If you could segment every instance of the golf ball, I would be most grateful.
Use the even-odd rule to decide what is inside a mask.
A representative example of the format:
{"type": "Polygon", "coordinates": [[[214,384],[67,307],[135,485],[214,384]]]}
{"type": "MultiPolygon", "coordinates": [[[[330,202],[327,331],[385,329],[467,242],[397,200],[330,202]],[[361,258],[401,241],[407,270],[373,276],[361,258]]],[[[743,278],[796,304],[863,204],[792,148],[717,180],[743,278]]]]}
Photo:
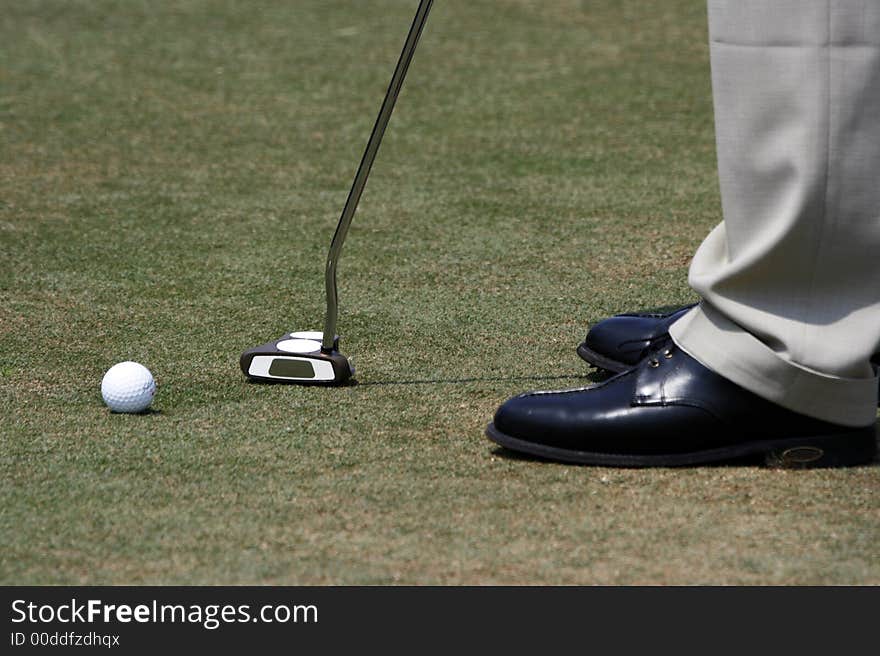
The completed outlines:
{"type": "Polygon", "coordinates": [[[114,365],[105,374],[102,380],[101,388],[102,398],[111,411],[119,413],[137,413],[145,411],[151,405],[156,389],[156,384],[150,371],[141,364],[130,361],[125,361],[114,365]]]}

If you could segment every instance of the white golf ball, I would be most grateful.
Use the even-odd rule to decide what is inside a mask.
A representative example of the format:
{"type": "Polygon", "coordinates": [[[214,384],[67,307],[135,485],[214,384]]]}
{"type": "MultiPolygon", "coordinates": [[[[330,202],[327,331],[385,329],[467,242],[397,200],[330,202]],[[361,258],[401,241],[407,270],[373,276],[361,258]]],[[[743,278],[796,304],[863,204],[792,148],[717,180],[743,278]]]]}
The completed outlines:
{"type": "Polygon", "coordinates": [[[141,364],[130,361],[125,361],[112,366],[105,374],[102,380],[101,388],[102,398],[111,411],[119,413],[137,413],[145,411],[151,405],[156,389],[156,384],[150,371],[141,364]]]}

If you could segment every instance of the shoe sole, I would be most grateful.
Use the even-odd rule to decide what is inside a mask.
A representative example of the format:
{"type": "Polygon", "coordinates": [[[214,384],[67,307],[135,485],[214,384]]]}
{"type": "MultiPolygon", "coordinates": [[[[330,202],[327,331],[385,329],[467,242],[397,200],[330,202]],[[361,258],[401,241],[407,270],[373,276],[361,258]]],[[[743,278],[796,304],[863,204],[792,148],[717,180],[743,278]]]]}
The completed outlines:
{"type": "Polygon", "coordinates": [[[814,437],[762,440],[692,452],[669,454],[617,454],[571,450],[531,442],[510,436],[498,430],[493,424],[489,424],[485,432],[489,439],[504,448],[552,460],[579,464],[633,468],[654,467],[679,467],[719,463],[752,456],[763,456],[763,463],[768,467],[795,469],[851,466],[871,463],[877,456],[877,438],[875,426],[840,434],[814,437]]]}
{"type": "Polygon", "coordinates": [[[577,352],[580,357],[588,363],[598,368],[614,373],[621,373],[634,366],[611,359],[589,348],[585,343],[581,343],[577,348],[577,352]]]}

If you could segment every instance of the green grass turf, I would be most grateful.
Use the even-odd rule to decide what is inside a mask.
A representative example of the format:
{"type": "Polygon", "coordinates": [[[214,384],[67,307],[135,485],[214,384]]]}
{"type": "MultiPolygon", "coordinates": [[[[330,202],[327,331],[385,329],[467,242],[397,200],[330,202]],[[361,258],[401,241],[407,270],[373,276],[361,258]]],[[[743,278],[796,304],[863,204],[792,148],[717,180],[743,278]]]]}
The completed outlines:
{"type": "Polygon", "coordinates": [[[592,375],[573,352],[588,323],[619,311],[691,301],[685,269],[695,247],[719,218],[704,7],[700,0],[485,0],[437,1],[348,240],[340,269],[342,350],[356,357],[359,386],[325,389],[246,384],[237,366],[240,351],[290,330],[321,328],[325,251],[416,4],[415,0],[7,2],[0,22],[0,583],[534,584],[543,583],[880,583],[878,494],[880,468],[795,472],[739,467],[644,471],[565,466],[510,457],[487,442],[481,433],[500,401],[527,388],[583,385],[592,375]],[[153,415],[113,417],[102,404],[98,388],[105,368],[127,358],[147,364],[160,382],[153,415]]]}

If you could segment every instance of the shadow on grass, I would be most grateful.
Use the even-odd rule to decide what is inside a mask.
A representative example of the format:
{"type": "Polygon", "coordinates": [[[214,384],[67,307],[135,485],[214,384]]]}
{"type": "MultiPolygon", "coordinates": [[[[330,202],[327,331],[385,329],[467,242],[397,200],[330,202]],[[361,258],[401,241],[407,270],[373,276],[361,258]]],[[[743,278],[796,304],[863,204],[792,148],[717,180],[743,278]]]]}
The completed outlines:
{"type": "Polygon", "coordinates": [[[115,416],[119,416],[123,415],[128,416],[152,416],[159,415],[163,414],[162,410],[150,407],[142,411],[136,412],[126,412],[109,410],[109,414],[115,416]]]}
{"type": "Polygon", "coordinates": [[[426,385],[459,384],[479,382],[530,382],[559,381],[566,380],[592,384],[605,380],[609,376],[592,372],[588,374],[579,374],[544,376],[513,376],[450,378],[375,381],[364,382],[348,381],[345,385],[356,385],[365,387],[374,386],[415,385],[426,385]]]}

